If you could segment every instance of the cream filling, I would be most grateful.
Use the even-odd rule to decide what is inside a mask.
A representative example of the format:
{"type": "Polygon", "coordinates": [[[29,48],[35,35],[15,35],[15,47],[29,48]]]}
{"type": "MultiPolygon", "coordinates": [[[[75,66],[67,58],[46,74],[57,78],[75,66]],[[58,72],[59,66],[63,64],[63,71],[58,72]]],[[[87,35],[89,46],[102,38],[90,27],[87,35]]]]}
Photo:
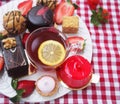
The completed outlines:
{"type": "Polygon", "coordinates": [[[43,77],[39,80],[37,81],[37,85],[40,90],[44,93],[48,93],[52,91],[55,87],[55,81],[52,77],[46,76],[44,77],[43,77]]]}

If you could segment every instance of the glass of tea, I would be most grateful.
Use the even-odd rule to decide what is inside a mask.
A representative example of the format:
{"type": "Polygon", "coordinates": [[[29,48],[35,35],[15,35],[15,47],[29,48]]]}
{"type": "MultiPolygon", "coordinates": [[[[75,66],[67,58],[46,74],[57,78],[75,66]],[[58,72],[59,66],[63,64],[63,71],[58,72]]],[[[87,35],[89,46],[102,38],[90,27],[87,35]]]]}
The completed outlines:
{"type": "Polygon", "coordinates": [[[69,44],[66,40],[67,38],[65,34],[53,27],[44,27],[37,29],[32,32],[27,39],[25,46],[28,57],[30,59],[31,63],[35,65],[39,70],[41,68],[46,69],[54,69],[61,65],[64,61],[68,55],[69,53],[69,44]]]}

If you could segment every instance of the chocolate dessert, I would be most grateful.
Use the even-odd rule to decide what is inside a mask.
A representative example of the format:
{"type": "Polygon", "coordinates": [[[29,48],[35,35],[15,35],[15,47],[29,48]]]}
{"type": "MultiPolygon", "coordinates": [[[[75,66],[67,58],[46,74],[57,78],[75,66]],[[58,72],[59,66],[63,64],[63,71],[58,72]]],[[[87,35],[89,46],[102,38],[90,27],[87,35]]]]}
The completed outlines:
{"type": "Polygon", "coordinates": [[[28,20],[27,25],[29,31],[31,32],[40,27],[48,27],[53,25],[53,11],[47,7],[42,5],[38,5],[40,6],[36,6],[32,8],[29,12],[27,16],[28,20]]]}
{"type": "Polygon", "coordinates": [[[3,49],[3,54],[5,62],[5,66],[9,76],[13,78],[18,78],[23,76],[28,75],[28,64],[27,59],[25,55],[25,54],[21,41],[20,36],[17,36],[15,37],[16,41],[16,47],[7,49],[5,48],[3,43],[1,41],[2,51],[3,49]]]}
{"type": "Polygon", "coordinates": [[[8,33],[13,35],[14,34],[20,34],[26,30],[26,18],[22,16],[21,12],[16,10],[17,11],[11,11],[6,13],[3,17],[3,24],[4,28],[8,31],[8,33]]]}

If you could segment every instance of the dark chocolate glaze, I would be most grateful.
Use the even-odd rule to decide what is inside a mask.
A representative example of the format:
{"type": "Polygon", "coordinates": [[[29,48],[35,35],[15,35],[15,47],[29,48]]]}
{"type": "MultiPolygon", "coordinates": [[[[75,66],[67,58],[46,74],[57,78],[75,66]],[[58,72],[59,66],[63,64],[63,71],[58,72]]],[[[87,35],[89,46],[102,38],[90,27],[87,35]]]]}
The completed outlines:
{"type": "Polygon", "coordinates": [[[27,26],[30,32],[31,32],[40,27],[48,27],[52,25],[53,25],[53,11],[47,7],[46,6],[38,5],[40,6],[36,6],[32,8],[29,12],[27,16],[28,19],[27,26]]]}

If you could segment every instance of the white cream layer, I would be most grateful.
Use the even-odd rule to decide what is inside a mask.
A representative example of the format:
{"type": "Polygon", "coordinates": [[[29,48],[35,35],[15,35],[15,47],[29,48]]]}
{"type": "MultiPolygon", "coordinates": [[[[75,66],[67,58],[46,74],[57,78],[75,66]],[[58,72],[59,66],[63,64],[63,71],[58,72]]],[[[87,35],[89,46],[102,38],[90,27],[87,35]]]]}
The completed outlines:
{"type": "Polygon", "coordinates": [[[52,77],[46,76],[43,77],[39,80],[37,81],[37,85],[40,90],[44,93],[48,93],[52,91],[55,87],[55,81],[52,77]]]}

